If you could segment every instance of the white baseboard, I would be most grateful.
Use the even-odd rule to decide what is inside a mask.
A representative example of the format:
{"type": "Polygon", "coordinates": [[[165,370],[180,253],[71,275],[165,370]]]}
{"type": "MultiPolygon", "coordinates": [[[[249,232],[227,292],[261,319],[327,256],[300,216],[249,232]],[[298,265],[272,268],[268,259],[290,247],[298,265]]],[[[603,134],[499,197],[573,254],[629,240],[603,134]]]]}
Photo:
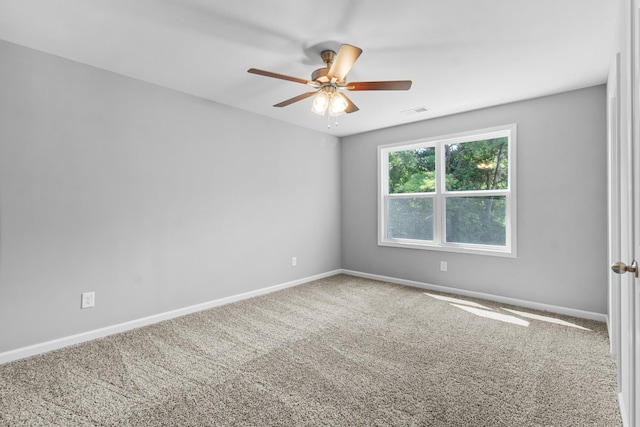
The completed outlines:
{"type": "Polygon", "coordinates": [[[273,292],[339,274],[344,274],[436,291],[483,299],[524,307],[582,318],[606,322],[608,317],[603,314],[522,300],[471,291],[463,290],[420,282],[342,269],[324,273],[260,289],[170,311],[90,331],[0,353],[0,364],[33,356],[69,346],[119,333],[178,317],[273,292]]]}
{"type": "Polygon", "coordinates": [[[178,317],[216,307],[262,295],[339,274],[341,270],[332,271],[260,289],[178,309],[126,322],[41,343],[0,353],[0,364],[6,363],[73,345],[141,327],[178,317]]]}
{"type": "Polygon", "coordinates": [[[564,307],[529,301],[478,292],[459,289],[402,279],[343,269],[340,271],[344,274],[409,286],[430,290],[453,294],[492,301],[528,308],[576,317],[604,322],[608,321],[605,314],[586,311],[564,307]]]}

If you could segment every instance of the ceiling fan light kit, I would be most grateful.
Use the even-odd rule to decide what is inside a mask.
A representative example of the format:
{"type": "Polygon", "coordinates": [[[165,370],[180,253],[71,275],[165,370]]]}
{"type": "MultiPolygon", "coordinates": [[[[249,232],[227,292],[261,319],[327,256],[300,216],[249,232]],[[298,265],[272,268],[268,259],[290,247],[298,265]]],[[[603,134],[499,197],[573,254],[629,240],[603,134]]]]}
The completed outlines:
{"type": "Polygon", "coordinates": [[[330,116],[337,116],[344,113],[348,106],[348,104],[344,96],[340,93],[338,93],[335,87],[328,85],[322,87],[313,100],[312,109],[313,112],[320,115],[324,115],[328,112],[330,116]]]}
{"type": "Polygon", "coordinates": [[[323,50],[320,55],[326,67],[315,70],[309,80],[253,68],[248,69],[249,73],[285,80],[308,85],[316,90],[294,97],[274,105],[274,107],[283,107],[315,95],[311,109],[314,113],[331,117],[336,117],[344,113],[352,113],[360,109],[341,91],[347,90],[351,91],[374,90],[408,90],[412,84],[411,80],[391,81],[347,82],[346,76],[362,52],[360,48],[346,44],[342,44],[337,54],[332,50],[323,50]]]}

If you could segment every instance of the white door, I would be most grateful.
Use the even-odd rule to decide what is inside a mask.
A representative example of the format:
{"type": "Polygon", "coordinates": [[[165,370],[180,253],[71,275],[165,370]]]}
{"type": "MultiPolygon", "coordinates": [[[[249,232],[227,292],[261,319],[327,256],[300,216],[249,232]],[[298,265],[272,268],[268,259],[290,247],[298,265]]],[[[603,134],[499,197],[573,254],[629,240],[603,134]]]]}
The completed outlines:
{"type": "Polygon", "coordinates": [[[610,278],[609,301],[612,350],[616,357],[618,368],[618,389],[621,410],[625,426],[640,426],[640,337],[640,282],[636,260],[640,258],[640,120],[640,93],[640,58],[638,41],[640,21],[639,0],[628,0],[624,2],[626,10],[623,19],[622,49],[610,74],[608,93],[609,154],[610,177],[610,256],[619,255],[618,263],[612,267],[621,274],[619,281],[614,277],[610,278]],[[612,235],[619,226],[619,239],[612,235]]]}
{"type": "Polygon", "coordinates": [[[640,251],[636,242],[640,241],[637,237],[640,226],[637,203],[640,198],[637,191],[640,187],[636,171],[640,171],[639,150],[633,150],[632,139],[629,134],[624,133],[624,119],[617,114],[625,112],[624,103],[618,105],[615,88],[615,82],[610,76],[608,85],[609,165],[609,233],[609,260],[614,262],[611,269],[618,275],[611,274],[609,280],[609,319],[611,348],[612,354],[616,357],[619,400],[625,426],[640,426],[636,421],[637,407],[635,393],[637,386],[636,358],[640,353],[634,331],[640,331],[636,309],[640,303],[637,299],[638,266],[635,260],[640,251]],[[616,128],[618,121],[622,127],[616,128]]]}
{"type": "MultiPolygon", "coordinates": [[[[617,284],[618,290],[611,288],[611,296],[616,299],[612,302],[611,322],[612,326],[620,329],[612,332],[612,341],[618,364],[618,388],[621,410],[625,426],[639,426],[636,397],[637,382],[636,359],[640,354],[637,350],[636,330],[640,331],[637,327],[636,300],[638,266],[636,262],[636,254],[640,255],[640,250],[637,246],[637,234],[640,229],[637,205],[639,184],[636,171],[640,171],[637,150],[633,150],[633,139],[629,135],[620,137],[620,209],[619,213],[620,237],[620,261],[612,266],[613,271],[623,274],[617,284]]],[[[616,286],[615,279],[611,286],[616,286]]]]}
{"type": "Polygon", "coordinates": [[[610,71],[607,91],[608,95],[609,182],[609,230],[610,234],[609,251],[609,259],[613,262],[612,271],[619,275],[611,274],[609,280],[609,317],[611,349],[617,360],[617,390],[619,394],[620,406],[625,426],[636,426],[634,406],[635,396],[634,366],[635,354],[634,331],[635,327],[634,302],[634,290],[638,268],[634,260],[636,251],[635,234],[638,222],[634,210],[638,185],[633,185],[637,179],[633,173],[638,163],[637,156],[632,149],[632,139],[629,133],[625,133],[625,105],[618,96],[623,82],[616,81],[618,60],[610,71]]]}

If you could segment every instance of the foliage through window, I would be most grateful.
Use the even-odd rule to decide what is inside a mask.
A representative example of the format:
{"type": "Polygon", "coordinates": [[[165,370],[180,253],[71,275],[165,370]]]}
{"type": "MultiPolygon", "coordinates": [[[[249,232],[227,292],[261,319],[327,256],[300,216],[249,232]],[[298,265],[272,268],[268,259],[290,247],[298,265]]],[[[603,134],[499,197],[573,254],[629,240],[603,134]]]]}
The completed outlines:
{"type": "Polygon", "coordinates": [[[502,127],[414,142],[379,147],[380,169],[379,244],[383,245],[515,256],[515,124],[502,127]]]}

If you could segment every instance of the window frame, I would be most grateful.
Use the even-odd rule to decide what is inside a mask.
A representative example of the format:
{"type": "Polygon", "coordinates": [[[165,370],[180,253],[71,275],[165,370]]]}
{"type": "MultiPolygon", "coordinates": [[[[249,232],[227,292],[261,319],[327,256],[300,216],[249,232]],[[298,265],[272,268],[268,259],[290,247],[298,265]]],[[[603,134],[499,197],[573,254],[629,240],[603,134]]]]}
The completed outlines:
{"type": "Polygon", "coordinates": [[[486,255],[516,258],[517,215],[516,210],[516,150],[517,128],[516,123],[495,127],[389,144],[378,146],[378,245],[383,246],[486,255]],[[508,189],[460,191],[450,191],[446,189],[444,162],[444,146],[456,143],[462,143],[495,138],[508,137],[508,189]],[[506,236],[505,246],[450,242],[445,242],[446,220],[446,198],[461,197],[466,196],[506,196],[505,208],[506,236]],[[434,192],[389,194],[389,178],[388,155],[391,152],[416,149],[421,147],[435,147],[436,165],[436,187],[434,192]],[[431,241],[388,237],[387,215],[390,198],[432,197],[434,201],[433,224],[433,239],[431,241]]]}

